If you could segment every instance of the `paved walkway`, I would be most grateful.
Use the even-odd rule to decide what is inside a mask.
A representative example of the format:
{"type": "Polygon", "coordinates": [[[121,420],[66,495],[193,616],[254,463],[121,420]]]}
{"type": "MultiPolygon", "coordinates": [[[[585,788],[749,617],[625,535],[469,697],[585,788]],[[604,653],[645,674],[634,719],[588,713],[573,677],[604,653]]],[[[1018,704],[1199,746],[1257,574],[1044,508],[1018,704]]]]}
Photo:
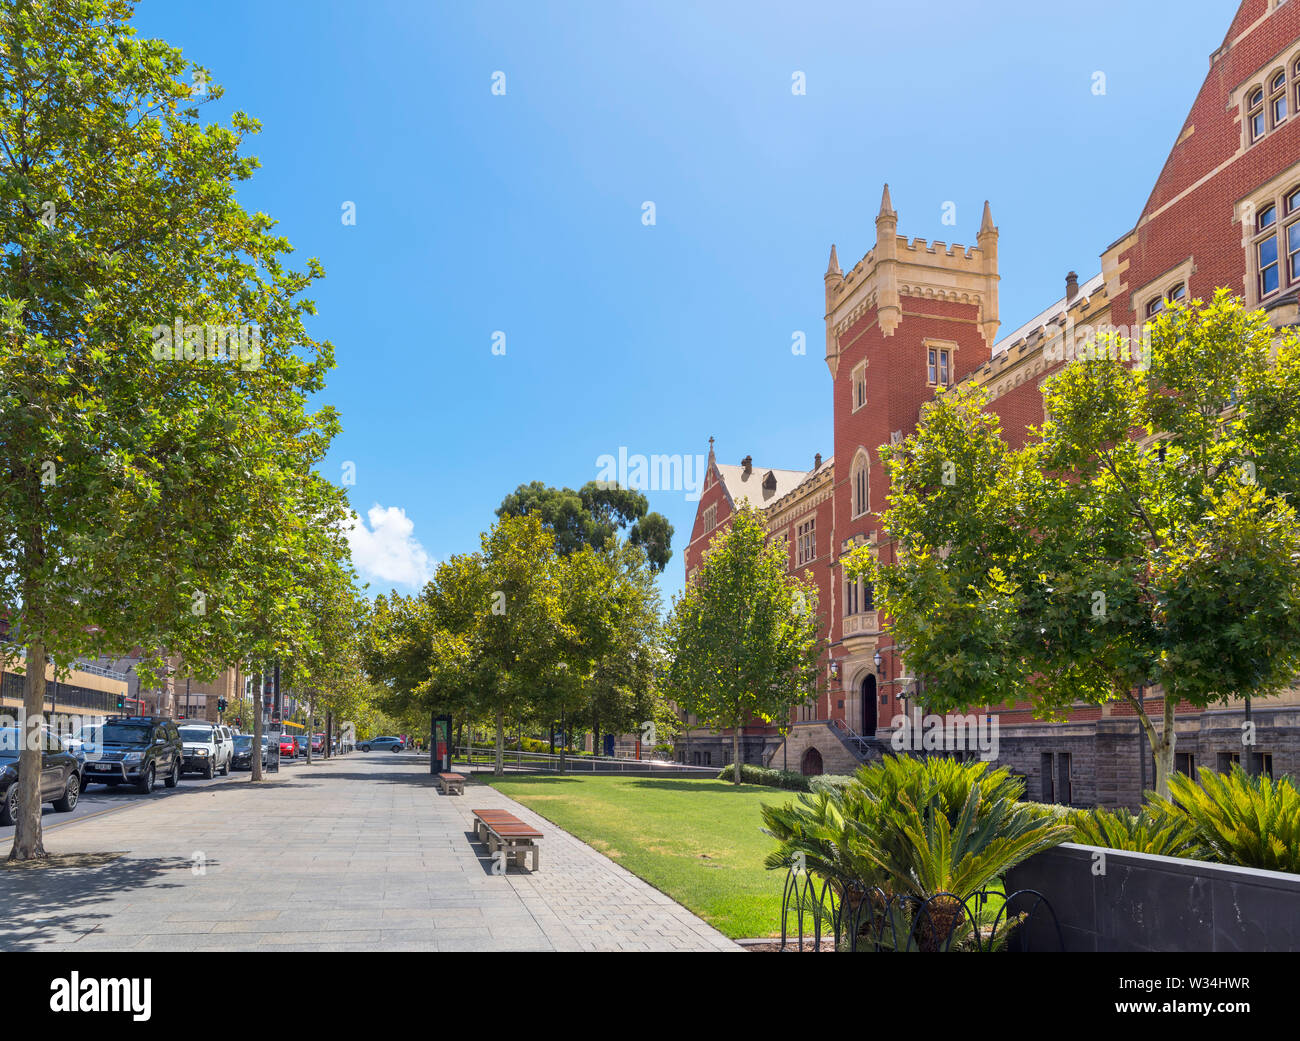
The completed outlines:
{"type": "Polygon", "coordinates": [[[325,763],[284,769],[258,787],[241,781],[192,790],[173,799],[147,800],[46,831],[49,853],[104,854],[78,866],[0,871],[0,950],[455,950],[738,950],[734,944],[689,911],[572,836],[487,786],[471,782],[462,797],[443,797],[432,784],[425,761],[354,753],[325,763]],[[504,807],[544,830],[540,871],[535,874],[510,867],[506,875],[493,875],[486,848],[472,841],[471,808],[504,807]]]}

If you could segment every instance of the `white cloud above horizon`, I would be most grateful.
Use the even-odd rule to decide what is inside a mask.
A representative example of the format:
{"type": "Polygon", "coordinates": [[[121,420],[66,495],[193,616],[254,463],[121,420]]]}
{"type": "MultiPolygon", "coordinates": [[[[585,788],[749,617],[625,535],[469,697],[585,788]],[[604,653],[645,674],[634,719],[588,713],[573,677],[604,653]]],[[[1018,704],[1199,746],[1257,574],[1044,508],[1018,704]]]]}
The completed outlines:
{"type": "Polygon", "coordinates": [[[349,526],[348,537],[353,563],[363,581],[392,583],[419,589],[432,577],[434,561],[413,533],[414,523],[400,506],[385,507],[377,503],[369,509],[365,518],[354,512],[349,526]]]}

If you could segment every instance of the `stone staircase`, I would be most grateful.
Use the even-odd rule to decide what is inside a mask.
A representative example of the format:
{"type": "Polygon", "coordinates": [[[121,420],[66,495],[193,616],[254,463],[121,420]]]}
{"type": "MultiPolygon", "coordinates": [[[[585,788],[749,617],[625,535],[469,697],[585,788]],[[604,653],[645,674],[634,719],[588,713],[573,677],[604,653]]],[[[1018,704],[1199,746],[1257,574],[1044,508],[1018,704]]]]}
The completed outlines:
{"type": "Polygon", "coordinates": [[[887,749],[877,739],[858,734],[840,719],[802,722],[793,724],[785,739],[785,747],[777,746],[767,765],[779,768],[787,763],[790,770],[802,771],[809,749],[815,750],[820,758],[823,773],[838,774],[852,774],[863,764],[880,760],[887,749]]]}

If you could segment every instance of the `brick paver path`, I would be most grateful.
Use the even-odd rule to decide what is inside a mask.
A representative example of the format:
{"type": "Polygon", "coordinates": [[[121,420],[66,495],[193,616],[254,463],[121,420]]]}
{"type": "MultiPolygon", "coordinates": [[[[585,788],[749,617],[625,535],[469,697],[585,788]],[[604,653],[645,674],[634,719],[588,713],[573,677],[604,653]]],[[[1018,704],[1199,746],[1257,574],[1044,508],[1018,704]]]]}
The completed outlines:
{"type": "Polygon", "coordinates": [[[45,845],[50,853],[118,853],[80,866],[0,871],[0,950],[455,950],[736,950],[740,949],[689,911],[572,836],[486,785],[470,782],[463,796],[441,796],[427,771],[427,759],[354,753],[323,763],[286,767],[259,787],[239,780],[153,801],[141,798],[122,809],[48,830],[45,845]],[[502,806],[546,832],[537,874],[510,867],[506,875],[493,875],[486,848],[472,840],[471,809],[502,806]]]}

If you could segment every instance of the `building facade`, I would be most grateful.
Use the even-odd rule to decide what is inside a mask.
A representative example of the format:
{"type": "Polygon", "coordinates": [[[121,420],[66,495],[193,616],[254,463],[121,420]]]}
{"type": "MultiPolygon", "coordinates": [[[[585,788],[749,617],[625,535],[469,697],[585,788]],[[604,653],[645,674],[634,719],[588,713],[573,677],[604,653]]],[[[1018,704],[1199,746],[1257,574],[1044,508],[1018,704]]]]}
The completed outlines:
{"type": "MultiPolygon", "coordinates": [[[[1071,337],[1110,327],[1140,335],[1141,325],[1172,300],[1204,298],[1225,285],[1278,326],[1296,325],[1300,294],[1300,0],[1242,0],[1136,224],[1100,252],[1099,272],[1081,281],[1073,271],[1064,277],[1063,295],[1022,326],[999,336],[999,235],[987,202],[976,241],[970,248],[902,236],[887,185],[875,221],[875,246],[845,273],[832,246],[825,276],[825,356],[831,379],[834,453],[803,471],[717,463],[711,441],[706,482],[684,558],[689,584],[714,536],[743,499],[764,510],[770,537],[786,541],[791,570],[815,579],[829,644],[824,691],[815,704],[799,710],[785,737],[776,728],[756,725],[741,731],[744,760],[812,772],[844,773],[887,750],[895,720],[904,714],[912,683],[864,583],[848,581],[840,562],[852,547],[866,542],[888,563],[893,550],[879,523],[889,494],[878,448],[908,435],[939,388],[969,382],[983,387],[1010,443],[1023,444],[1043,418],[1042,382],[1072,358],[1071,337]]],[[[1132,705],[1079,706],[1064,723],[1038,723],[1026,706],[999,711],[999,762],[1026,776],[1030,798],[1077,804],[1137,805],[1154,775],[1132,705]]],[[[1184,706],[1176,717],[1178,769],[1223,768],[1241,753],[1241,706],[1206,710],[1184,706]]],[[[1300,774],[1300,695],[1255,703],[1255,766],[1267,772],[1300,774]]],[[[679,760],[720,766],[731,760],[730,736],[688,727],[677,747],[679,760]]],[[[1158,712],[1160,690],[1150,690],[1148,712],[1158,712]]]]}

